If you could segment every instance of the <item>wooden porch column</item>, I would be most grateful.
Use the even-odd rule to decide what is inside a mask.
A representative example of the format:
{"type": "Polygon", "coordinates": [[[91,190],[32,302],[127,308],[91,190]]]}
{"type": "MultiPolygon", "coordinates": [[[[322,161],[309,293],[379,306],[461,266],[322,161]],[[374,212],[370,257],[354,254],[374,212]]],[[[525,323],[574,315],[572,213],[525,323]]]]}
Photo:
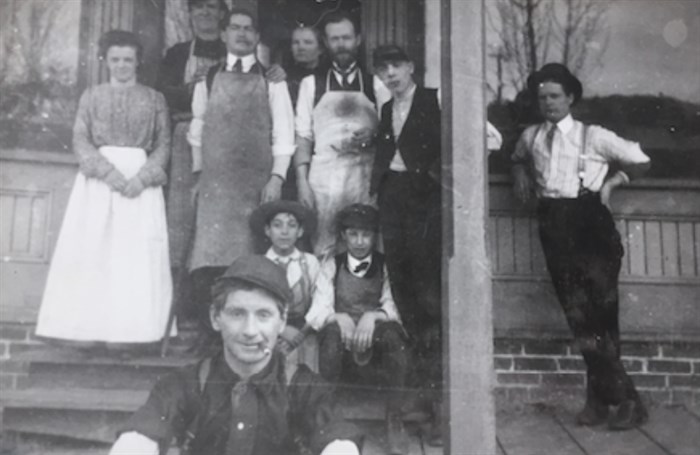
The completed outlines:
{"type": "Polygon", "coordinates": [[[487,156],[485,140],[484,11],[483,0],[442,0],[442,73],[443,177],[444,181],[443,302],[444,357],[446,454],[496,454],[494,399],[492,395],[493,381],[493,343],[491,269],[487,247],[488,186],[487,156]]]}

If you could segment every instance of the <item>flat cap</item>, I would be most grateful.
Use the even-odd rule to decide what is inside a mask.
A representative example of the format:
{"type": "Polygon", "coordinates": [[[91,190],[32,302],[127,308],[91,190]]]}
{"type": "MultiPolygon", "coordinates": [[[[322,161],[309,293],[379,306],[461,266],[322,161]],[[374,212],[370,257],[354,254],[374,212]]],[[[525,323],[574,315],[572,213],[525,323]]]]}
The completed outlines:
{"type": "Polygon", "coordinates": [[[222,276],[217,279],[217,284],[226,280],[233,279],[243,281],[263,289],[282,300],[285,307],[293,300],[292,292],[289,286],[284,270],[276,264],[265,257],[260,255],[246,255],[238,258],[231,264],[222,276]]]}
{"type": "Polygon", "coordinates": [[[379,217],[377,209],[367,204],[356,203],[343,208],[337,216],[337,227],[339,231],[349,228],[365,229],[377,232],[379,228],[379,217]]]}
{"type": "Polygon", "coordinates": [[[381,45],[374,49],[373,54],[373,65],[376,67],[382,66],[388,62],[410,62],[411,60],[404,50],[397,45],[391,44],[381,45]]]}

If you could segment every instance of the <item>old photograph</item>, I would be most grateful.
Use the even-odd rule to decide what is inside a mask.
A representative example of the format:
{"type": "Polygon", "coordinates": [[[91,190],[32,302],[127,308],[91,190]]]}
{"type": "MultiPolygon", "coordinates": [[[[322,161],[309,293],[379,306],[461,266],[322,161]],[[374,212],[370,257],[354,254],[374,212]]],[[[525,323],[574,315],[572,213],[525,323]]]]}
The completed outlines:
{"type": "Polygon", "coordinates": [[[0,0],[0,455],[696,455],[700,446],[700,0],[0,0]]]}

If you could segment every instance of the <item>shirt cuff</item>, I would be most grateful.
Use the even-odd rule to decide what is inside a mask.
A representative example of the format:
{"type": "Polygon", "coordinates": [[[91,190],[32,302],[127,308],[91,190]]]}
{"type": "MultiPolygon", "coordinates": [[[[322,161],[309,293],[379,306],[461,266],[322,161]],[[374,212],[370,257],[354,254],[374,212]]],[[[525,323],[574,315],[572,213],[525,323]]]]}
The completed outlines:
{"type": "Polygon", "coordinates": [[[192,146],[191,150],[192,156],[192,173],[201,171],[202,167],[202,154],[200,146],[192,146]]]}
{"type": "Polygon", "coordinates": [[[271,174],[280,176],[284,180],[286,180],[287,171],[289,167],[291,161],[292,155],[274,155],[273,158],[273,164],[271,174]]]}
{"type": "Polygon", "coordinates": [[[192,147],[201,147],[201,138],[204,121],[196,117],[192,119],[187,135],[187,139],[189,143],[192,147]]]}

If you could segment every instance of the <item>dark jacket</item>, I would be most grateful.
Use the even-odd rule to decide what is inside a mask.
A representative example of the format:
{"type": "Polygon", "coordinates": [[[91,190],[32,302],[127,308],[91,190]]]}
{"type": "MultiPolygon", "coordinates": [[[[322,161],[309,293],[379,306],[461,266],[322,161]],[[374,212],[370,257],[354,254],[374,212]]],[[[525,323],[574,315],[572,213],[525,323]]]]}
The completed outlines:
{"type": "Polygon", "coordinates": [[[396,151],[397,144],[408,171],[412,176],[416,189],[431,190],[439,188],[437,184],[440,178],[441,160],[441,136],[440,109],[437,98],[437,89],[416,88],[412,104],[398,141],[394,136],[392,124],[393,116],[393,99],[383,105],[381,119],[378,130],[377,141],[377,152],[371,178],[370,193],[374,194],[380,191],[380,186],[393,158],[396,151]]]}
{"type": "MultiPolygon", "coordinates": [[[[165,97],[172,115],[191,112],[191,106],[192,88],[184,83],[184,76],[187,63],[189,58],[190,48],[192,41],[178,43],[169,48],[160,65],[156,87],[165,97]]],[[[217,60],[225,57],[227,51],[224,43],[220,40],[210,41],[199,40],[195,45],[195,55],[199,55],[217,60]]]]}
{"type": "Polygon", "coordinates": [[[173,439],[182,444],[188,432],[192,433],[189,443],[190,453],[194,455],[230,455],[228,445],[237,449],[234,453],[242,455],[298,454],[303,446],[319,454],[327,444],[336,439],[349,439],[359,443],[361,438],[355,426],[345,422],[335,408],[332,387],[304,365],[300,365],[289,384],[285,375],[285,358],[276,351],[267,367],[244,383],[227,365],[221,353],[211,359],[205,381],[202,377],[201,363],[184,368],[160,380],[153,389],[148,400],[128,421],[122,431],[135,431],[159,443],[161,453],[165,454],[173,439]],[[235,399],[234,389],[243,390],[235,399]],[[234,399],[238,402],[234,411],[232,404],[234,399]],[[231,435],[231,427],[236,433],[231,435]]]}

